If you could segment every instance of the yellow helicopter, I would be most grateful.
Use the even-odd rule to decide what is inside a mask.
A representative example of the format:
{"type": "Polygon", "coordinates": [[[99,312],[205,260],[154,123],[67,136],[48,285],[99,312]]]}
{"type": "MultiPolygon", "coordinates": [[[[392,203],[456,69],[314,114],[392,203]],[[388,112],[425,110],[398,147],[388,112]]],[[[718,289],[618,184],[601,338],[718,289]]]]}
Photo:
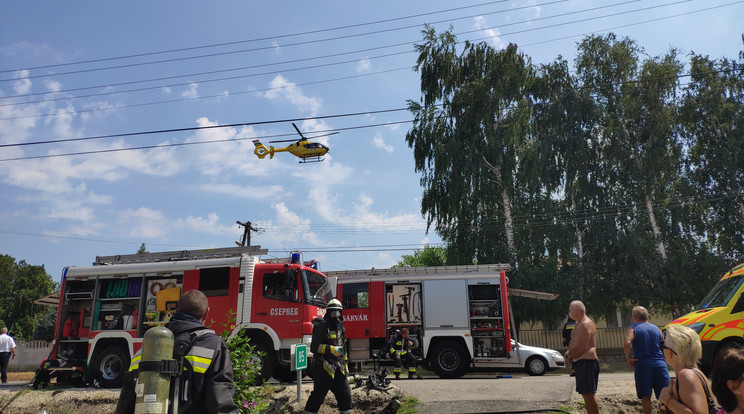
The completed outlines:
{"type": "Polygon", "coordinates": [[[271,141],[268,143],[289,142],[295,142],[286,147],[276,148],[273,146],[266,147],[260,140],[252,140],[255,146],[254,153],[260,159],[264,159],[268,154],[271,160],[276,152],[288,152],[300,158],[300,163],[320,162],[323,161],[323,156],[329,152],[329,148],[321,143],[311,142],[308,140],[326,136],[338,134],[338,132],[306,138],[295,124],[291,123],[301,138],[298,140],[283,140],[271,141]]]}

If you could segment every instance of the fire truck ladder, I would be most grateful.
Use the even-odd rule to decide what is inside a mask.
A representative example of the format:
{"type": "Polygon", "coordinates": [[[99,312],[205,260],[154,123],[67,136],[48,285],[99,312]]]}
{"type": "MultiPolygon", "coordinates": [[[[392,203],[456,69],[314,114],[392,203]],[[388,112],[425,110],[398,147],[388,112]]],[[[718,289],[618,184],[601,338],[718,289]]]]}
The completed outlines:
{"type": "Polygon", "coordinates": [[[162,252],[106,256],[97,256],[93,265],[106,265],[121,264],[144,263],[206,259],[237,257],[242,255],[255,256],[268,254],[268,249],[263,249],[259,246],[235,247],[194,250],[186,250],[162,252]]]}
{"type": "Polygon", "coordinates": [[[403,268],[395,268],[358,270],[332,271],[323,272],[329,277],[337,277],[342,280],[358,279],[381,280],[403,280],[407,278],[413,280],[456,279],[468,279],[482,277],[498,276],[501,271],[510,271],[512,267],[508,264],[486,264],[484,265],[442,266],[403,268]]]}

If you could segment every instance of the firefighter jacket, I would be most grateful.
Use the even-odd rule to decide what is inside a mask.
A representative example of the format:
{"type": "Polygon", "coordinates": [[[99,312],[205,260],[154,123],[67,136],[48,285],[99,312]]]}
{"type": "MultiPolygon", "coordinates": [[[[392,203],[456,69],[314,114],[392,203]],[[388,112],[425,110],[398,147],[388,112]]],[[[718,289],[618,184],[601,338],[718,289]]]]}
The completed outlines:
{"type": "Polygon", "coordinates": [[[338,369],[346,376],[348,372],[347,367],[347,356],[345,344],[345,331],[343,326],[343,322],[332,319],[316,318],[313,322],[313,331],[311,345],[311,350],[316,368],[321,368],[329,374],[332,379],[338,369]],[[340,349],[342,354],[337,354],[340,349]]]}
{"type": "Polygon", "coordinates": [[[402,356],[412,352],[412,347],[408,342],[414,343],[413,339],[410,336],[404,339],[399,331],[395,335],[389,344],[390,350],[390,354],[393,358],[396,354],[402,356]]]}
{"type": "MultiPolygon", "coordinates": [[[[194,333],[191,345],[185,353],[184,371],[180,377],[180,389],[179,414],[206,413],[238,413],[238,409],[233,400],[234,393],[233,370],[227,347],[223,340],[212,331],[207,329],[195,318],[187,314],[178,311],[165,326],[172,331],[178,344],[180,338],[189,337],[189,333],[194,333]]],[[[135,382],[138,377],[141,349],[133,358],[130,365],[130,374],[125,377],[116,413],[133,413],[136,399],[135,382]]]]}

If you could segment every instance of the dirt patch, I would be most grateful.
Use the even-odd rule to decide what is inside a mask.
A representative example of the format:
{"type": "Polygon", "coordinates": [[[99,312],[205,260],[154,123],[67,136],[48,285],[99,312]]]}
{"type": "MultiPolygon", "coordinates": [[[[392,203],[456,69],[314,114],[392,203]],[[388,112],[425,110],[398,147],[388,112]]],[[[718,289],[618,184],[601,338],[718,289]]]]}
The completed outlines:
{"type": "MultiPolygon", "coordinates": [[[[53,388],[34,391],[27,386],[0,387],[0,412],[15,414],[38,414],[43,410],[56,414],[95,414],[114,411],[119,397],[119,390],[98,390],[91,388],[53,388]]],[[[601,375],[597,396],[602,412],[607,414],[624,414],[643,412],[640,401],[636,396],[633,378],[623,380],[603,380],[601,375]]],[[[353,387],[352,394],[355,413],[362,414],[379,413],[395,399],[405,398],[395,383],[383,390],[377,390],[366,387],[353,387]]],[[[270,387],[267,397],[272,403],[266,413],[273,414],[300,414],[312,388],[312,383],[303,383],[302,388],[302,402],[296,402],[296,385],[275,385],[270,387]]],[[[560,408],[577,413],[583,413],[583,400],[580,395],[573,393],[569,405],[560,408]]],[[[339,413],[334,396],[330,392],[320,410],[321,414],[339,413]]],[[[9,373],[9,381],[29,381],[33,377],[33,373],[9,373]]],[[[620,365],[608,366],[602,365],[602,373],[631,371],[620,365]]],[[[653,404],[659,404],[654,398],[653,404]]]]}

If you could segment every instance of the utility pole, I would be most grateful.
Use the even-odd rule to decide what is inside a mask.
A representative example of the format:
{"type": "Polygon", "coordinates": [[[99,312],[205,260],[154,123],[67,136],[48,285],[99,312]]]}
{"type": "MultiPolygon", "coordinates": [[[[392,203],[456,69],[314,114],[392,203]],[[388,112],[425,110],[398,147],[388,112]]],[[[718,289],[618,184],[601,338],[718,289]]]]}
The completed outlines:
{"type": "Polygon", "coordinates": [[[259,229],[252,227],[252,222],[248,221],[244,223],[240,221],[236,221],[238,225],[244,227],[243,235],[241,241],[237,241],[235,242],[237,245],[242,247],[249,246],[251,242],[250,237],[250,231],[258,232],[259,229]]]}

